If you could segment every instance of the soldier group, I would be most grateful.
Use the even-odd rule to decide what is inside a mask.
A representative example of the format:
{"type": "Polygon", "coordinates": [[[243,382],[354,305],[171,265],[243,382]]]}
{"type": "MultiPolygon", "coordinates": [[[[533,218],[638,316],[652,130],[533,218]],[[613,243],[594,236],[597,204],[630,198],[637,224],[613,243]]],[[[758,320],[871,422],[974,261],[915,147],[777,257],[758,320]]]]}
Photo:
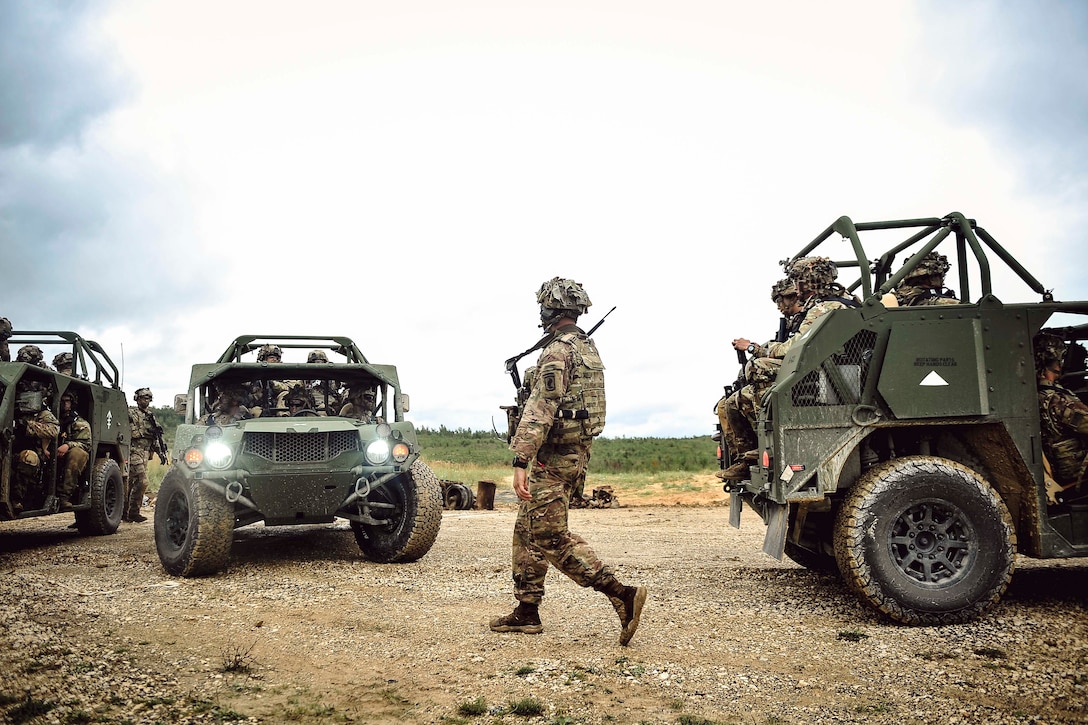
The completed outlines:
{"type": "MultiPolygon", "coordinates": [[[[327,379],[313,380],[263,380],[240,386],[226,386],[218,390],[218,397],[206,422],[222,425],[250,418],[293,415],[309,410],[320,416],[331,414],[356,419],[367,423],[382,422],[375,414],[376,389],[369,385],[342,386],[327,379]]],[[[256,361],[270,365],[281,364],[283,350],[277,345],[265,344],[258,349],[256,361]]],[[[307,357],[307,364],[328,364],[327,354],[321,350],[312,350],[307,357]]]]}

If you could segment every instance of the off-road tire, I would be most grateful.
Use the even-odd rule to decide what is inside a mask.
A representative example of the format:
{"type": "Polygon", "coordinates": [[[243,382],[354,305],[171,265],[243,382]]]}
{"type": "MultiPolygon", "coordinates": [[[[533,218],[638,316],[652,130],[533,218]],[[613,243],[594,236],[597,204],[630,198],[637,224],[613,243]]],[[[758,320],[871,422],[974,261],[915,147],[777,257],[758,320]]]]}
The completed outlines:
{"type": "Polygon", "coordinates": [[[176,469],[171,469],[164,478],[160,486],[155,508],[154,525],[156,547],[163,567],[170,575],[188,577],[211,574],[226,568],[233,539],[234,517],[232,504],[228,502],[223,494],[214,490],[197,480],[189,481],[176,469]]]}
{"type": "Polygon", "coordinates": [[[101,458],[95,462],[91,475],[89,496],[90,508],[74,512],[77,530],[84,536],[110,535],[116,532],[123,517],[125,502],[125,483],[119,466],[115,459],[101,458]]]}
{"type": "MultiPolygon", "coordinates": [[[[385,524],[375,525],[352,522],[352,528],[361,551],[370,560],[383,563],[416,561],[427,553],[437,537],[442,521],[443,498],[439,480],[428,466],[417,460],[411,464],[410,471],[394,479],[371,493],[367,500],[395,504],[385,524]]],[[[374,517],[383,516],[388,509],[371,509],[374,517]]]]}
{"type": "Polygon", "coordinates": [[[870,605],[898,622],[914,625],[939,625],[970,621],[994,605],[1010,583],[1015,563],[1016,535],[1008,508],[987,482],[976,472],[951,460],[928,456],[909,456],[880,464],[871,469],[852,487],[839,512],[835,527],[835,553],[843,579],[870,605]]]}

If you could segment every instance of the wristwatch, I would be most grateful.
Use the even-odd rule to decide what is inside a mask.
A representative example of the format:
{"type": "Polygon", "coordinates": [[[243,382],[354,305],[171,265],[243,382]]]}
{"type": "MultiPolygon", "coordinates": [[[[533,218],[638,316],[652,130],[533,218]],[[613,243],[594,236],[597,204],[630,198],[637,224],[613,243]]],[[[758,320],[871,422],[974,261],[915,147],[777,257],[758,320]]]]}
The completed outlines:
{"type": "Polygon", "coordinates": [[[520,459],[519,457],[514,457],[511,465],[515,468],[527,469],[528,465],[528,461],[520,459]]]}
{"type": "Polygon", "coordinates": [[[750,343],[747,348],[747,352],[750,354],[754,355],[758,349],[756,344],[754,343],[750,343]]]}

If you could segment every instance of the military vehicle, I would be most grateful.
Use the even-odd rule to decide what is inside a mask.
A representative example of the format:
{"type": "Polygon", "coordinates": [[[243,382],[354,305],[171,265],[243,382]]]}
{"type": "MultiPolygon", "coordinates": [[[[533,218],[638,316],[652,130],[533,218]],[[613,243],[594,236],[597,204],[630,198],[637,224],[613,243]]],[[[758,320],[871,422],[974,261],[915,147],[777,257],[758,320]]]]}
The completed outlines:
{"type": "Polygon", "coordinates": [[[57,489],[63,474],[63,466],[59,466],[55,452],[63,442],[63,434],[46,445],[50,454],[42,457],[35,484],[29,485],[22,500],[13,500],[13,484],[20,451],[28,444],[24,420],[46,409],[62,422],[61,397],[68,392],[75,395],[74,411],[89,423],[91,432],[90,459],[82,474],[72,501],[76,527],[83,535],[105,535],[114,533],[121,522],[128,466],[130,428],[128,406],[125,395],[120,389],[118,369],[99,344],[68,331],[13,331],[9,342],[13,360],[22,346],[33,345],[41,349],[46,360],[53,359],[53,353],[71,355],[73,366],[71,375],[59,373],[46,366],[23,362],[0,362],[0,520],[46,516],[61,513],[57,489]]]}
{"type": "Polygon", "coordinates": [[[974,220],[954,212],[941,218],[863,223],[840,217],[794,257],[829,256],[841,270],[857,271],[859,277],[849,287],[862,301],[860,307],[829,312],[793,345],[762,405],[757,424],[757,458],[748,480],[728,482],[731,524],[739,526],[743,502],[760,514],[767,526],[763,551],[816,570],[836,571],[865,602],[894,620],[910,624],[930,625],[968,621],[995,605],[1011,580],[1017,553],[1042,559],[1088,555],[1088,485],[1060,487],[1051,479],[1043,453],[1032,338],[1048,325],[1070,345],[1062,384],[1088,399],[1083,340],[1088,337],[1088,302],[1059,302],[974,220]],[[929,251],[938,250],[956,264],[960,305],[896,307],[887,297],[929,251]],[[1039,302],[1004,304],[992,288],[991,255],[1001,262],[1039,297],[1039,302]],[[868,241],[891,234],[898,242],[875,257],[862,244],[863,233],[868,241]],[[897,270],[892,263],[900,253],[908,256],[897,270]],[[980,294],[972,297],[970,281],[979,283],[980,294]],[[845,242],[829,252],[831,238],[845,242]]]}
{"type": "Polygon", "coordinates": [[[175,406],[186,417],[175,433],[176,461],[165,476],[157,496],[154,519],[156,548],[164,569],[174,576],[193,576],[214,573],[227,567],[235,529],[262,521],[266,527],[332,523],[337,518],[348,520],[363,555],[376,562],[411,562],[428,553],[440,529],[443,505],[439,480],[422,461],[414,425],[404,418],[410,400],[401,390],[396,367],[370,363],[352,340],[346,337],[273,336],[244,335],[235,339],[215,362],[193,365],[188,392],[177,397],[175,406]],[[337,394],[346,389],[373,393],[373,415],[343,416],[337,394]],[[316,363],[255,360],[250,353],[275,347],[277,356],[297,350],[314,352],[297,354],[316,363]],[[311,391],[305,407],[292,406],[288,389],[311,391]],[[228,409],[236,401],[243,405],[231,415],[228,409]]]}

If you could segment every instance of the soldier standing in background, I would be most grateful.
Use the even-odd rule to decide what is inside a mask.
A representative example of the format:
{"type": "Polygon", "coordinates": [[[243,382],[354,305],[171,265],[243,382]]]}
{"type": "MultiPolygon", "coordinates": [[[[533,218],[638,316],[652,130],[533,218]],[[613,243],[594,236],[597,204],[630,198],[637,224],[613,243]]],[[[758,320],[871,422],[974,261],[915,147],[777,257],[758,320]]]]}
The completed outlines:
{"type": "Polygon", "coordinates": [[[1038,384],[1038,392],[1043,453],[1052,469],[1054,479],[1063,489],[1081,485],[1088,473],[1088,406],[1074,393],[1057,382],[1062,373],[1067,346],[1061,338],[1048,332],[1041,332],[1034,337],[1033,345],[1038,384]]]}
{"type": "Polygon", "coordinates": [[[624,586],[598,557],[586,541],[568,530],[568,510],[570,493],[588,466],[590,442],[603,430],[605,419],[604,367],[593,342],[575,323],[592,303],[579,283],[558,277],[544,283],[537,294],[541,315],[541,325],[552,337],[540,354],[534,383],[509,448],[513,451],[514,490],[521,501],[513,533],[512,566],[517,605],[512,613],[490,621],[491,631],[536,634],[543,630],[538,613],[549,563],[580,585],[605,593],[620,618],[620,644],[626,646],[634,635],[648,594],[645,587],[624,586]]]}
{"type": "Polygon", "coordinates": [[[0,362],[10,362],[10,352],[8,342],[12,334],[13,329],[12,324],[8,318],[4,317],[0,317],[0,362]]]}
{"type": "Polygon", "coordinates": [[[153,453],[158,453],[161,462],[165,463],[165,451],[161,450],[159,443],[161,429],[153,413],[148,408],[153,399],[151,391],[147,388],[136,389],[134,396],[137,406],[130,408],[131,444],[128,486],[122,520],[127,522],[141,523],[147,520],[140,512],[148,485],[147,465],[153,453]]]}
{"type": "Polygon", "coordinates": [[[57,491],[60,511],[71,510],[81,477],[86,469],[90,458],[91,432],[89,423],[78,414],[77,407],[78,400],[75,391],[66,391],[61,398],[60,436],[57,451],[58,465],[63,465],[63,476],[57,491]]]}

